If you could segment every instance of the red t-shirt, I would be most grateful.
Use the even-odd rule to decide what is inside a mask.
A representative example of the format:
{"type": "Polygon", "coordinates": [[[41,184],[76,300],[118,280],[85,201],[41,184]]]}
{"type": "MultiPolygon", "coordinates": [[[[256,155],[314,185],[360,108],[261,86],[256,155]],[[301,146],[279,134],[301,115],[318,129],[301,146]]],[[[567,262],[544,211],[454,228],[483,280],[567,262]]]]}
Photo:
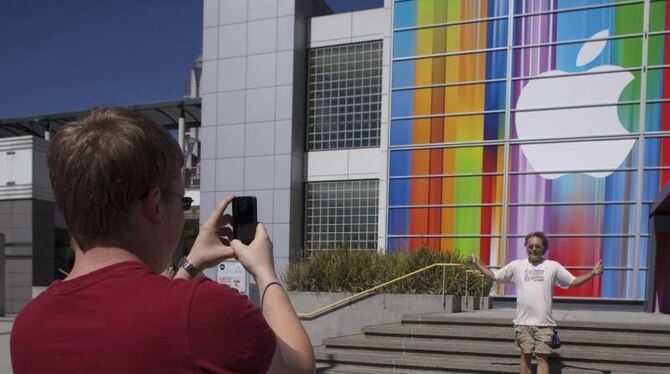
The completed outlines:
{"type": "Polygon", "coordinates": [[[151,271],[146,265],[135,262],[122,262],[68,281],[56,281],[44,292],[26,306],[16,318],[11,334],[11,356],[14,373],[181,373],[194,372],[217,373],[266,373],[273,356],[276,342],[275,336],[256,307],[244,295],[201,276],[191,280],[170,280],[151,271]]]}

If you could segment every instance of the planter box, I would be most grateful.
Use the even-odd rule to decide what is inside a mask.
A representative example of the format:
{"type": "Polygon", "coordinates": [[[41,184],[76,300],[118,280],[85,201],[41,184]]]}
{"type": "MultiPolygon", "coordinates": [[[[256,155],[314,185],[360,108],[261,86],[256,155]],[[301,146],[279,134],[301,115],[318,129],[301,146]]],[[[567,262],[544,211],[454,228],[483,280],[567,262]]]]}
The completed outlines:
{"type": "MultiPolygon", "coordinates": [[[[359,333],[364,326],[401,322],[404,314],[431,313],[452,313],[461,311],[461,296],[448,295],[444,298],[440,295],[402,294],[372,294],[349,304],[347,304],[325,314],[310,320],[305,319],[301,321],[307,332],[313,345],[321,345],[324,338],[353,334],[359,333]]],[[[297,313],[310,313],[318,309],[352,295],[348,293],[324,293],[296,292],[290,291],[288,295],[297,313]]]]}

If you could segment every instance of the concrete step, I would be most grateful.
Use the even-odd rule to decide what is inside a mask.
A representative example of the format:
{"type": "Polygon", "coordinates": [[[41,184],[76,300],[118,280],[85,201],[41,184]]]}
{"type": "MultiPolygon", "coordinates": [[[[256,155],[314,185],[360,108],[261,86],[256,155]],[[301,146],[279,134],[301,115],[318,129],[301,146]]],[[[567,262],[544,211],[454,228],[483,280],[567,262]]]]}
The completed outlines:
{"type": "Polygon", "coordinates": [[[330,363],[317,363],[316,368],[316,374],[323,374],[329,373],[336,374],[388,374],[391,370],[393,374],[445,374],[445,371],[419,370],[390,369],[389,367],[376,367],[361,365],[332,364],[330,363]]]}
{"type": "Polygon", "coordinates": [[[518,360],[511,361],[507,359],[491,359],[477,360],[470,357],[450,357],[435,355],[400,355],[390,352],[379,352],[357,351],[342,349],[328,349],[315,349],[315,355],[318,362],[326,361],[339,364],[380,367],[393,370],[422,371],[440,371],[451,370],[456,373],[460,371],[494,373],[513,373],[518,372],[518,360]]]}
{"type": "MultiPolygon", "coordinates": [[[[387,324],[366,327],[362,330],[366,336],[378,338],[400,338],[411,340],[418,338],[441,339],[478,340],[514,342],[514,336],[513,327],[509,325],[505,326],[491,325],[440,325],[387,324]]],[[[643,348],[657,348],[670,349],[670,335],[647,332],[620,332],[571,329],[561,327],[559,330],[562,343],[571,345],[606,346],[619,346],[643,348]]]]}
{"type": "MultiPolygon", "coordinates": [[[[393,352],[397,355],[410,355],[416,353],[447,354],[478,356],[487,356],[515,358],[520,354],[512,342],[488,341],[440,340],[422,339],[411,340],[399,339],[367,338],[363,335],[352,335],[342,337],[332,338],[324,340],[324,344],[327,348],[393,352]]],[[[624,347],[593,347],[587,350],[582,347],[565,345],[552,355],[560,360],[609,362],[617,364],[626,364],[660,366],[670,367],[670,356],[666,351],[624,347]]]]}
{"type": "MultiPolygon", "coordinates": [[[[512,309],[471,313],[408,315],[399,323],[365,327],[360,334],[324,340],[324,346],[317,348],[317,361],[327,366],[322,368],[324,373],[367,373],[374,374],[386,372],[405,373],[518,373],[519,352],[513,341],[512,309]]],[[[582,313],[561,312],[558,321],[563,346],[550,357],[550,372],[563,373],[670,373],[670,319],[663,316],[626,314],[613,312],[588,312],[582,313]]]]}
{"type": "MultiPolygon", "coordinates": [[[[369,373],[387,372],[402,373],[420,373],[424,374],[433,373],[519,373],[518,357],[512,358],[485,356],[467,356],[421,353],[423,354],[400,355],[395,352],[386,352],[339,349],[327,348],[322,346],[315,349],[316,360],[320,363],[327,362],[333,368],[341,366],[340,373],[368,373],[370,369],[369,373]]],[[[573,363],[551,358],[550,363],[550,371],[565,374],[607,373],[618,374],[628,373],[667,374],[667,367],[642,367],[638,365],[584,362],[573,363]]],[[[339,372],[337,371],[323,371],[327,372],[339,372]]]]}
{"type": "MultiPolygon", "coordinates": [[[[501,318],[483,317],[476,313],[457,313],[455,314],[417,314],[405,315],[402,320],[402,325],[445,325],[490,326],[510,326],[512,323],[511,319],[501,318]]],[[[573,329],[576,330],[600,331],[645,332],[670,336],[670,323],[635,323],[633,322],[583,321],[562,320],[558,322],[558,327],[561,331],[573,329]]]]}

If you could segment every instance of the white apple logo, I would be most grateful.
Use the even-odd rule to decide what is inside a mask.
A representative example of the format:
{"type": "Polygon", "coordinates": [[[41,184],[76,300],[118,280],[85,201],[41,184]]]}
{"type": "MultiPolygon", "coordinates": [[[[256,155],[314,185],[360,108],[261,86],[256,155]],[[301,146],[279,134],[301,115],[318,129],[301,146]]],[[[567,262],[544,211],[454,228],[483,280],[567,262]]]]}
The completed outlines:
{"type": "MultiPolygon", "coordinates": [[[[616,104],[622,91],[634,78],[632,74],[618,66],[604,65],[589,70],[590,75],[566,76],[566,72],[558,70],[547,71],[537,76],[526,85],[519,97],[516,108],[516,128],[519,139],[561,138],[600,135],[624,135],[629,134],[619,121],[616,104]],[[531,110],[549,107],[564,107],[586,105],[611,104],[607,106],[549,110],[531,110]]],[[[565,174],[551,171],[570,170],[582,171],[593,177],[606,177],[613,171],[587,171],[597,169],[616,169],[627,156],[635,142],[634,138],[621,140],[567,142],[521,145],[521,148],[533,169],[547,179],[557,179],[565,174]]],[[[606,38],[609,30],[603,30],[593,35],[581,48],[577,57],[576,66],[584,66],[599,56],[608,40],[592,40],[606,38]]]]}

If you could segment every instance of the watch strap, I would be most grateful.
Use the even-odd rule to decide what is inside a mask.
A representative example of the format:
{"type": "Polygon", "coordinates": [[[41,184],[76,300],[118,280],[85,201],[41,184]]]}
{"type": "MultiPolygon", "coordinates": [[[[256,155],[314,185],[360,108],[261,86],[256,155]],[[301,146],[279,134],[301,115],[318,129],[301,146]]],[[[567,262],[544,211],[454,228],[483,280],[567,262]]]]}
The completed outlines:
{"type": "Polygon", "coordinates": [[[179,267],[184,269],[189,275],[192,278],[196,276],[200,273],[200,270],[185,257],[182,257],[179,261],[178,265],[179,267]]]}

